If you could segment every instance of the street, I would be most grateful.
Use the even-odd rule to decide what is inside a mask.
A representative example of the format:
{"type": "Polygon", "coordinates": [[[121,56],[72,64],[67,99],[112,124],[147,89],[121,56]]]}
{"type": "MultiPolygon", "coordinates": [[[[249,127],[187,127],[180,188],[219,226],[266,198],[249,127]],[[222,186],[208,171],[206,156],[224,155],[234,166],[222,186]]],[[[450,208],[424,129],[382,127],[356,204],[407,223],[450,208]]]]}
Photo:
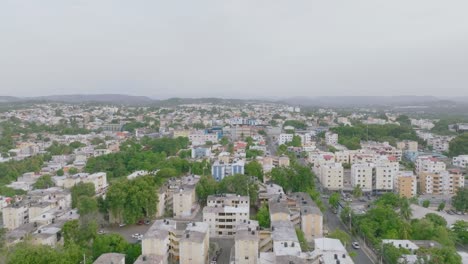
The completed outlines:
{"type": "MultiPolygon", "coordinates": [[[[346,228],[340,220],[339,215],[335,214],[328,209],[324,213],[324,226],[326,226],[329,233],[338,228],[350,234],[346,228]]],[[[364,264],[372,264],[374,263],[370,257],[365,253],[363,249],[353,249],[350,245],[346,245],[348,252],[353,252],[353,251],[357,254],[355,258],[353,258],[355,263],[364,264]]],[[[356,237],[351,234],[351,241],[358,241],[362,248],[363,243],[356,237]]],[[[328,200],[323,198],[322,197],[323,202],[329,207],[328,200]]]]}

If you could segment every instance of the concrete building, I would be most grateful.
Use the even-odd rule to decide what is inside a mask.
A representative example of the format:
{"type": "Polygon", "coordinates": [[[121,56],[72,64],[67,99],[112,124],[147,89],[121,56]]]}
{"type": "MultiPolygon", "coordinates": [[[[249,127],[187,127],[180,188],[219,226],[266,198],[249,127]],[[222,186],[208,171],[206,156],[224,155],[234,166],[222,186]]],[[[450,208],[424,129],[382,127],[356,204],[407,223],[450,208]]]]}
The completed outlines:
{"type": "Polygon", "coordinates": [[[163,264],[164,262],[163,257],[158,255],[140,255],[133,264],[163,264]]]}
{"type": "Polygon", "coordinates": [[[468,167],[468,155],[458,155],[460,156],[453,157],[452,161],[452,165],[457,166],[455,167],[466,168],[468,167]]]}
{"type": "Polygon", "coordinates": [[[397,149],[404,151],[418,151],[418,142],[416,141],[406,140],[401,141],[397,142],[396,147],[397,145],[397,149]]]}
{"type": "Polygon", "coordinates": [[[330,132],[326,132],[325,135],[325,140],[327,145],[333,145],[331,146],[338,144],[338,134],[330,132]]]}
{"type": "Polygon", "coordinates": [[[372,191],[373,183],[373,176],[374,164],[370,163],[364,163],[362,164],[353,164],[351,167],[351,183],[352,187],[360,186],[360,188],[364,191],[372,191]]]}
{"type": "Polygon", "coordinates": [[[98,257],[93,263],[94,264],[125,264],[125,254],[115,253],[105,253],[98,257]]]}
{"type": "Polygon", "coordinates": [[[399,163],[397,162],[380,161],[375,164],[375,168],[373,180],[373,189],[377,191],[392,191],[394,187],[394,181],[399,171],[399,163]]]}
{"type": "Polygon", "coordinates": [[[420,189],[422,194],[441,194],[439,195],[455,194],[458,188],[462,188],[465,186],[464,177],[460,171],[456,170],[452,170],[448,171],[444,171],[433,173],[428,172],[424,172],[420,173],[419,177],[420,189]]]}
{"type": "Polygon", "coordinates": [[[446,170],[446,164],[443,162],[432,156],[418,156],[415,162],[415,167],[416,173],[418,176],[422,172],[437,173],[446,170]]]}
{"type": "Polygon", "coordinates": [[[345,246],[337,239],[327,238],[318,238],[314,240],[315,250],[313,251],[314,255],[320,256],[320,261],[317,263],[322,263],[326,264],[328,263],[333,264],[337,263],[344,264],[353,264],[354,262],[351,257],[346,250],[345,246]]]}
{"type": "Polygon", "coordinates": [[[297,193],[293,193],[289,196],[295,201],[295,206],[289,207],[292,214],[291,218],[293,223],[297,223],[294,220],[296,214],[295,213],[299,211],[300,219],[299,225],[301,230],[302,230],[307,241],[311,242],[317,238],[323,237],[323,214],[308,194],[303,192],[299,192],[297,193]]]}
{"type": "Polygon", "coordinates": [[[173,193],[173,212],[174,218],[185,218],[190,217],[197,207],[196,204],[196,200],[195,185],[190,185],[188,186],[184,186],[179,189],[178,193],[173,193]]]}
{"type": "Polygon", "coordinates": [[[208,257],[209,240],[208,231],[208,224],[200,222],[187,223],[163,219],[165,220],[156,220],[150,228],[144,235],[142,241],[142,256],[150,256],[156,260],[162,259],[162,263],[167,264],[171,260],[172,262],[176,261],[180,261],[180,263],[207,263],[208,257]]]}
{"type": "Polygon", "coordinates": [[[223,194],[221,195],[210,195],[207,199],[207,206],[203,208],[203,221],[209,225],[210,229],[210,237],[232,237],[235,235],[237,226],[245,221],[243,220],[249,221],[250,209],[249,196],[240,196],[233,194],[223,194]]]}
{"type": "Polygon", "coordinates": [[[199,223],[193,222],[188,224],[186,229],[180,240],[179,244],[180,248],[180,264],[204,263],[208,263],[209,254],[209,228],[208,224],[204,223],[199,223]]]}
{"type": "Polygon", "coordinates": [[[95,185],[95,189],[96,193],[103,193],[108,186],[107,181],[107,175],[104,171],[92,174],[86,173],[80,173],[73,175],[61,176],[57,176],[51,177],[56,186],[62,187],[68,189],[72,188],[72,187],[81,182],[86,183],[92,183],[95,185]]]}
{"type": "Polygon", "coordinates": [[[411,171],[400,171],[397,175],[395,181],[395,191],[402,197],[410,198],[416,196],[417,192],[417,179],[413,172],[411,171]]]}
{"type": "Polygon", "coordinates": [[[211,148],[209,147],[192,147],[191,151],[191,155],[192,159],[196,159],[209,158],[211,155],[211,148]]]}
{"type": "Polygon", "coordinates": [[[175,219],[188,218],[194,214],[199,208],[196,197],[196,193],[195,189],[201,177],[197,175],[190,175],[185,177],[170,179],[167,183],[167,187],[159,191],[160,195],[159,194],[158,211],[164,212],[165,210],[171,208],[175,219]]]}
{"type": "Polygon", "coordinates": [[[218,181],[222,180],[224,177],[237,174],[244,174],[244,168],[245,164],[243,160],[236,160],[231,163],[226,163],[223,161],[218,160],[213,163],[211,170],[213,178],[218,181]]]}
{"type": "Polygon", "coordinates": [[[278,145],[286,144],[287,143],[292,141],[294,136],[294,134],[289,134],[283,133],[279,135],[278,141],[278,145]]]}
{"type": "Polygon", "coordinates": [[[29,223],[29,206],[25,203],[15,203],[8,206],[3,209],[3,221],[4,227],[10,230],[12,230],[21,226],[21,225],[29,223]]]}
{"type": "Polygon", "coordinates": [[[344,171],[343,167],[341,163],[329,162],[321,162],[317,165],[319,166],[318,173],[319,179],[323,186],[326,188],[330,190],[339,190],[343,189],[343,175],[344,171]]]}
{"type": "Polygon", "coordinates": [[[244,223],[238,225],[236,232],[235,239],[234,254],[231,253],[231,256],[234,256],[234,260],[231,261],[231,263],[236,264],[258,264],[259,248],[259,243],[260,239],[259,234],[259,229],[258,222],[251,220],[250,224],[244,223]]]}

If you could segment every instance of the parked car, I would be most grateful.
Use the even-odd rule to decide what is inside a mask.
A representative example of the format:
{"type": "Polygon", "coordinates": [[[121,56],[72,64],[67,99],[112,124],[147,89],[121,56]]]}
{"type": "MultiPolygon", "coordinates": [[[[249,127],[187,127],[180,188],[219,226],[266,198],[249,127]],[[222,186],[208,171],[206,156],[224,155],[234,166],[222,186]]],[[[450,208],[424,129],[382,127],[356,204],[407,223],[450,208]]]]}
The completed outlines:
{"type": "Polygon", "coordinates": [[[106,232],[103,230],[99,230],[98,233],[100,235],[104,234],[106,232]]]}
{"type": "Polygon", "coordinates": [[[352,247],[355,249],[359,249],[360,247],[359,243],[357,241],[353,241],[355,242],[352,242],[352,247]]]}
{"type": "Polygon", "coordinates": [[[149,220],[147,220],[144,222],[146,226],[147,225],[148,225],[152,222],[149,220]]]}
{"type": "Polygon", "coordinates": [[[132,238],[138,238],[139,236],[143,236],[141,234],[137,233],[136,233],[132,235],[132,238]]]}
{"type": "Polygon", "coordinates": [[[146,222],[142,219],[138,221],[137,223],[138,225],[142,225],[146,222]]]}
{"type": "Polygon", "coordinates": [[[123,227],[127,225],[125,223],[121,223],[120,225],[119,223],[119,227],[123,227]]]}

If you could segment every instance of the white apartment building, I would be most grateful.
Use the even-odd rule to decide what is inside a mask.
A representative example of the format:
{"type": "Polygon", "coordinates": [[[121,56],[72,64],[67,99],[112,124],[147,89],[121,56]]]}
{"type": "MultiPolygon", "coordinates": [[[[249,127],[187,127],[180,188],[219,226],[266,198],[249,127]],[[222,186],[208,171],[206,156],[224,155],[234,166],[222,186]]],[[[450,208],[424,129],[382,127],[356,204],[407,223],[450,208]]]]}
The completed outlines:
{"type": "Polygon", "coordinates": [[[360,186],[360,188],[364,191],[372,191],[373,183],[373,176],[374,164],[372,163],[363,163],[361,164],[353,164],[351,167],[351,181],[352,187],[360,186]]]}
{"type": "Polygon", "coordinates": [[[446,195],[451,194],[455,194],[458,188],[463,188],[465,185],[465,180],[462,173],[457,170],[452,170],[448,171],[444,170],[444,171],[434,173],[426,172],[422,172],[419,176],[419,178],[421,193],[426,194],[441,194],[446,195]]]}
{"type": "Polygon", "coordinates": [[[245,221],[250,221],[249,217],[250,213],[249,200],[249,196],[240,196],[233,194],[225,194],[221,195],[210,195],[207,199],[207,206],[203,210],[203,221],[209,225],[210,229],[210,237],[231,237],[235,235],[237,226],[245,221]]]}
{"type": "Polygon", "coordinates": [[[172,262],[178,260],[182,263],[186,264],[191,263],[207,263],[208,259],[209,242],[208,227],[207,223],[197,222],[188,223],[165,219],[163,220],[156,220],[154,223],[144,235],[142,241],[142,255],[158,259],[158,260],[162,258],[162,263],[167,264],[171,260],[172,262]]]}
{"type": "Polygon", "coordinates": [[[416,172],[419,176],[419,173],[424,172],[436,173],[439,172],[446,170],[446,164],[431,156],[420,156],[416,159],[415,166],[416,172]]]}
{"type": "Polygon", "coordinates": [[[56,186],[62,187],[66,189],[69,189],[81,182],[86,183],[92,183],[95,185],[95,189],[96,193],[100,193],[104,191],[108,187],[107,180],[107,175],[104,171],[92,174],[86,173],[80,173],[73,175],[61,176],[57,176],[51,177],[56,186]]]}
{"type": "Polygon", "coordinates": [[[393,190],[394,186],[394,181],[399,171],[399,163],[397,162],[380,161],[375,164],[375,172],[373,180],[373,185],[374,190],[383,191],[389,191],[393,190]]]}
{"type": "Polygon", "coordinates": [[[460,156],[453,157],[452,162],[453,165],[462,168],[467,168],[468,164],[468,155],[458,155],[460,156]]]}
{"type": "Polygon", "coordinates": [[[397,142],[397,149],[401,150],[414,151],[418,151],[418,142],[416,141],[406,140],[401,141],[397,142]]]}
{"type": "Polygon", "coordinates": [[[338,134],[330,132],[326,132],[325,135],[325,140],[327,145],[334,145],[338,144],[338,134]]]}
{"type": "Polygon", "coordinates": [[[335,161],[343,164],[344,163],[350,164],[350,153],[347,151],[338,151],[334,153],[335,155],[335,161]]]}
{"type": "Polygon", "coordinates": [[[216,134],[205,133],[204,131],[197,131],[189,134],[188,137],[193,146],[203,145],[207,142],[209,141],[213,143],[217,143],[218,141],[218,135],[216,134]]]}
{"type": "Polygon", "coordinates": [[[287,143],[292,141],[294,136],[293,134],[289,134],[283,133],[279,135],[278,140],[278,145],[286,144],[287,143]]]}
{"type": "Polygon", "coordinates": [[[343,189],[343,174],[344,170],[342,164],[337,162],[327,162],[325,163],[320,163],[319,166],[319,177],[320,181],[324,187],[330,190],[339,190],[343,189]]]}
{"type": "Polygon", "coordinates": [[[251,220],[251,224],[244,223],[238,226],[236,232],[235,238],[234,253],[234,260],[231,259],[231,263],[236,264],[258,264],[259,248],[259,243],[260,239],[259,234],[259,229],[258,222],[251,220]]]}

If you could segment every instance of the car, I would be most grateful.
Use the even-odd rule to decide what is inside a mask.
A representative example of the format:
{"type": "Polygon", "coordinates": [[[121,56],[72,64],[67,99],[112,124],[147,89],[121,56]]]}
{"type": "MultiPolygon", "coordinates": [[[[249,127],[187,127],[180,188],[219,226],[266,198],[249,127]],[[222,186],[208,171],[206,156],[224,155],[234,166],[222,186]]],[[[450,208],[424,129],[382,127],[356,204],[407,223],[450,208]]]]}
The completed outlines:
{"type": "Polygon", "coordinates": [[[450,215],[453,215],[453,212],[450,210],[445,211],[450,215]]]}
{"type": "Polygon", "coordinates": [[[352,242],[352,247],[355,249],[359,249],[360,247],[359,243],[357,241],[353,241],[355,242],[352,242]]]}
{"type": "Polygon", "coordinates": [[[144,224],[144,220],[142,219],[138,221],[137,224],[139,225],[143,225],[144,224]]]}
{"type": "Polygon", "coordinates": [[[142,235],[138,233],[136,233],[132,235],[132,238],[136,238],[142,235]]]}
{"type": "Polygon", "coordinates": [[[140,241],[143,239],[143,235],[141,234],[135,238],[140,241]]]}
{"type": "Polygon", "coordinates": [[[106,232],[103,230],[99,230],[98,233],[100,235],[104,234],[106,232]]]}
{"type": "Polygon", "coordinates": [[[125,223],[121,223],[120,222],[119,227],[123,227],[127,225],[125,223]]]}
{"type": "Polygon", "coordinates": [[[149,220],[145,220],[144,224],[145,222],[145,225],[148,225],[152,222],[149,220]]]}

